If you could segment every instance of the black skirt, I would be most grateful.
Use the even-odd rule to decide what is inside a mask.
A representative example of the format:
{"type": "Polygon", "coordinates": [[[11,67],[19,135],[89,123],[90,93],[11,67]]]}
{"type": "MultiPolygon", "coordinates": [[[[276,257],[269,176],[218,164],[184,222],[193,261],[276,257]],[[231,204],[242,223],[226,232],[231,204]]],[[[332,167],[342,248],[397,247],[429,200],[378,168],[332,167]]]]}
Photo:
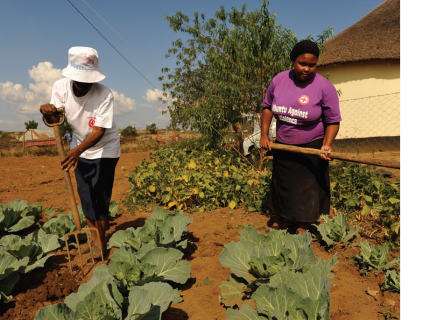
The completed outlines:
{"type": "Polygon", "coordinates": [[[99,221],[108,219],[109,215],[109,206],[111,199],[114,180],[115,170],[119,158],[105,158],[88,160],[90,159],[79,158],[78,166],[75,170],[75,174],[77,185],[77,190],[80,198],[83,211],[85,216],[90,219],[99,221]]]}
{"type": "MultiPolygon", "coordinates": [[[[279,150],[273,150],[273,168],[270,195],[269,196],[269,207],[272,212],[276,213],[289,220],[301,222],[313,222],[318,220],[321,214],[329,214],[330,206],[329,162],[316,155],[308,155],[279,150]]],[[[323,144],[323,139],[319,139],[309,143],[295,146],[317,149],[320,150],[323,144]]]]}

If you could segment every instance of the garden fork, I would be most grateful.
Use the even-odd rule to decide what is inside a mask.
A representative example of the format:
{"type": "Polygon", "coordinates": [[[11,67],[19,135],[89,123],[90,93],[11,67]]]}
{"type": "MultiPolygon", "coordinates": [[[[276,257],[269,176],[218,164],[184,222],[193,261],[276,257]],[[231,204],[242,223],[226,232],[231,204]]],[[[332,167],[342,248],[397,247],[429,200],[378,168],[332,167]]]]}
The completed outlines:
{"type": "MultiPolygon", "coordinates": [[[[81,226],[79,214],[77,207],[69,171],[62,170],[64,177],[68,194],[70,206],[72,210],[73,214],[74,221],[76,226],[76,230],[72,232],[65,234],[65,242],[67,250],[70,269],[70,272],[73,273],[70,253],[68,243],[68,238],[72,235],[74,235],[77,244],[80,257],[81,265],[82,270],[83,268],[83,262],[79,244],[78,234],[85,233],[87,237],[87,242],[90,248],[93,267],[95,267],[95,262],[91,245],[88,231],[97,231],[98,240],[100,237],[99,232],[97,228],[92,228],[82,229],[81,226]]],[[[61,160],[65,157],[65,152],[62,144],[62,140],[59,126],[63,124],[65,120],[65,112],[64,108],[57,108],[57,113],[62,116],[62,120],[58,123],[53,124],[49,124],[43,115],[43,122],[48,126],[53,128],[56,140],[57,149],[61,160]]],[[[102,246],[100,246],[102,260],[103,262],[103,255],[102,246]]]]}

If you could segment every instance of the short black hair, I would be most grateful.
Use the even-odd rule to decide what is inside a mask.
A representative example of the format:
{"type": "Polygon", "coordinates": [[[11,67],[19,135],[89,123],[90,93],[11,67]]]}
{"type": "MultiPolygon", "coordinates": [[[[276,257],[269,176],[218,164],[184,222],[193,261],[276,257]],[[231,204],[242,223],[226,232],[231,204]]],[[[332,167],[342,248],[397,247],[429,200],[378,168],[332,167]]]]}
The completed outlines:
{"type": "Polygon", "coordinates": [[[293,47],[293,48],[290,54],[290,60],[294,62],[297,57],[302,54],[309,53],[315,55],[318,59],[319,57],[319,53],[320,53],[318,45],[314,42],[310,40],[303,40],[299,42],[293,47]]]}

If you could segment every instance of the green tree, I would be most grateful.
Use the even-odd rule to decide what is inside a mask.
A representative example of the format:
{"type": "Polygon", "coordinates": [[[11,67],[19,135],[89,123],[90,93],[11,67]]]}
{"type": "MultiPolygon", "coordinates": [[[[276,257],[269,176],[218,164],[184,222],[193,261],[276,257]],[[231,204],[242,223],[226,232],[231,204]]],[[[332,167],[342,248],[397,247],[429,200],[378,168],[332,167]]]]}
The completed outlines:
{"type": "MultiPolygon", "coordinates": [[[[212,148],[219,143],[224,132],[231,126],[237,134],[241,132],[241,126],[245,121],[245,115],[251,114],[258,117],[269,84],[273,77],[280,72],[290,69],[291,63],[289,56],[291,50],[298,40],[291,30],[276,24],[276,15],[268,13],[269,0],[262,0],[261,9],[253,12],[247,12],[244,4],[239,12],[234,6],[228,13],[223,6],[215,14],[215,18],[206,19],[204,14],[195,13],[192,22],[187,15],[178,12],[173,16],[164,16],[174,31],[188,34],[190,38],[184,43],[181,39],[174,41],[166,57],[176,56],[177,60],[177,68],[171,72],[169,68],[164,68],[163,72],[168,73],[167,77],[161,77],[164,93],[161,102],[168,102],[171,95],[171,103],[166,112],[170,113],[172,125],[179,125],[183,128],[191,127],[208,136],[212,148]]],[[[315,40],[322,49],[325,41],[334,34],[330,28],[315,40]]],[[[307,39],[314,40],[310,35],[307,39]]]]}
{"type": "Polygon", "coordinates": [[[25,126],[26,130],[35,129],[37,129],[38,125],[38,124],[39,123],[34,120],[30,120],[29,122],[25,122],[25,126]]]}
{"type": "Polygon", "coordinates": [[[72,129],[67,120],[65,120],[63,124],[59,126],[60,128],[61,135],[63,136],[67,133],[69,133],[71,137],[72,135],[72,129]]]}
{"type": "Polygon", "coordinates": [[[128,126],[121,131],[121,135],[124,137],[134,137],[138,136],[138,134],[136,128],[131,126],[128,126]]]}
{"type": "Polygon", "coordinates": [[[155,123],[151,123],[153,124],[147,126],[148,131],[152,134],[156,134],[157,132],[157,127],[155,123]]]}

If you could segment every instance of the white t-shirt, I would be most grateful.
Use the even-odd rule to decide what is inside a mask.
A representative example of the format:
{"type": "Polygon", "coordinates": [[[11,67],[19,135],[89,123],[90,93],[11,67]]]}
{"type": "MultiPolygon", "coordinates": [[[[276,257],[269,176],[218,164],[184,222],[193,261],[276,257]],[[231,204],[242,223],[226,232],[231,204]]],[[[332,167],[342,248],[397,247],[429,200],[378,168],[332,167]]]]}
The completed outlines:
{"type": "Polygon", "coordinates": [[[68,77],[55,82],[53,88],[52,95],[50,103],[54,105],[58,108],[62,107],[65,108],[66,118],[73,131],[72,149],[82,143],[92,131],[94,125],[106,129],[104,134],[99,142],[81,154],[80,157],[87,159],[110,158],[119,158],[121,153],[120,146],[120,137],[115,123],[113,119],[113,95],[111,90],[105,86],[95,82],[89,92],[84,97],[76,97],[73,92],[73,82],[68,77]]]}

